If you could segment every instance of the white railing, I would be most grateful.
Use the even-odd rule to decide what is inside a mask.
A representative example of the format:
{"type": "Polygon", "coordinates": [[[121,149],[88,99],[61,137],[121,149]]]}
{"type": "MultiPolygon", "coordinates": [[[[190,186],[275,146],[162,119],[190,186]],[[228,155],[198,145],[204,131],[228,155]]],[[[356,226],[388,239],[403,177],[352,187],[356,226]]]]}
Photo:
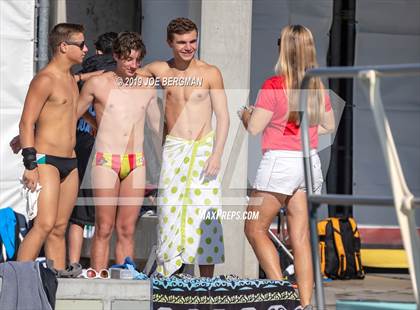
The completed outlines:
{"type": "Polygon", "coordinates": [[[324,203],[347,206],[356,205],[364,205],[388,207],[394,207],[396,212],[401,232],[403,243],[407,256],[415,300],[418,308],[420,308],[420,240],[417,234],[414,213],[416,208],[420,208],[420,197],[414,197],[407,186],[387,117],[385,113],[380,94],[380,77],[393,76],[420,75],[420,64],[405,64],[401,65],[368,66],[356,67],[333,67],[312,69],[307,71],[301,85],[302,90],[306,89],[311,77],[344,78],[359,78],[369,90],[369,102],[373,112],[374,120],[390,181],[393,197],[366,196],[340,195],[336,194],[314,195],[312,188],[313,179],[311,165],[308,123],[306,100],[306,92],[301,92],[300,103],[300,110],[303,114],[301,125],[301,134],[303,146],[305,175],[308,203],[310,214],[310,223],[311,243],[314,271],[317,309],[325,309],[325,300],[322,282],[318,249],[317,220],[317,211],[320,205],[324,203]]]}

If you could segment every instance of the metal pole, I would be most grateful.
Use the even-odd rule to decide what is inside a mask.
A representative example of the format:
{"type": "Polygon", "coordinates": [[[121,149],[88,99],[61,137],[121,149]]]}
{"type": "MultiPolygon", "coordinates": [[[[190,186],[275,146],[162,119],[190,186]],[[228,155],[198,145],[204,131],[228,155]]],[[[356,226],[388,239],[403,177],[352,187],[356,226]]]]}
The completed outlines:
{"type": "Polygon", "coordinates": [[[299,97],[299,110],[301,114],[301,133],[302,147],[304,162],[305,180],[306,184],[307,194],[309,196],[313,195],[312,179],[312,175],[310,151],[310,146],[308,116],[306,112],[307,110],[307,92],[306,90],[309,83],[310,76],[305,75],[302,81],[301,85],[301,89],[299,97]]]}
{"type": "MultiPolygon", "coordinates": [[[[327,62],[328,66],[340,66],[341,64],[340,58],[342,46],[345,45],[342,41],[345,37],[342,33],[341,13],[343,4],[341,0],[334,0],[333,9],[333,18],[330,31],[330,42],[328,50],[327,62]]],[[[331,146],[331,155],[327,174],[326,176],[327,180],[326,184],[328,193],[340,193],[338,180],[341,173],[340,168],[341,166],[339,157],[340,151],[340,146],[341,138],[340,140],[341,125],[337,129],[336,137],[331,146]]],[[[345,97],[340,91],[341,80],[328,80],[329,84],[329,88],[336,93],[340,95],[340,97],[345,98],[345,97]]],[[[332,216],[336,212],[337,206],[335,205],[328,205],[328,216],[332,216]]]]}
{"type": "MultiPolygon", "coordinates": [[[[303,145],[303,154],[306,188],[306,192],[308,197],[313,195],[313,184],[311,156],[310,155],[309,124],[307,112],[307,87],[310,77],[304,76],[301,86],[300,99],[301,125],[301,138],[303,145]]],[[[320,264],[320,260],[317,254],[318,250],[317,216],[317,210],[320,204],[312,203],[308,198],[308,204],[310,220],[310,232],[311,250],[314,274],[315,286],[317,305],[318,309],[323,310],[325,309],[325,298],[322,283],[320,264]]]]}
{"type": "Polygon", "coordinates": [[[315,286],[315,292],[317,304],[317,309],[322,310],[326,310],[325,303],[325,298],[322,280],[320,263],[320,259],[318,255],[316,255],[318,252],[318,244],[319,244],[317,228],[317,210],[320,205],[312,202],[307,202],[310,209],[310,237],[312,253],[313,270],[314,274],[315,286]]]}
{"type": "MultiPolygon", "coordinates": [[[[344,119],[343,129],[344,147],[343,153],[344,159],[344,165],[342,173],[343,178],[338,177],[337,182],[343,181],[343,193],[352,195],[353,191],[353,79],[341,81],[343,82],[343,91],[346,103],[343,117],[344,119]]],[[[355,26],[356,22],[355,18],[356,6],[356,0],[346,0],[343,13],[343,27],[342,31],[346,38],[346,48],[343,52],[343,57],[344,65],[349,66],[353,66],[355,57],[355,26]]],[[[353,208],[345,208],[341,207],[342,214],[346,216],[353,216],[353,208]]]]}
{"type": "Polygon", "coordinates": [[[356,66],[348,67],[329,67],[309,69],[305,74],[305,78],[303,79],[301,88],[307,87],[308,79],[315,76],[321,77],[336,78],[348,78],[363,77],[364,72],[372,70],[376,72],[377,76],[387,76],[389,77],[394,76],[419,75],[420,69],[420,63],[407,63],[409,64],[387,65],[356,66]]]}
{"type": "Polygon", "coordinates": [[[37,71],[41,70],[41,69],[47,65],[48,61],[48,42],[49,22],[49,18],[50,0],[39,0],[39,16],[38,39],[38,54],[37,71]]]}
{"type": "Polygon", "coordinates": [[[138,32],[143,36],[142,30],[143,22],[143,11],[142,0],[138,0],[137,4],[137,8],[136,13],[137,17],[136,19],[138,22],[138,32]]]}

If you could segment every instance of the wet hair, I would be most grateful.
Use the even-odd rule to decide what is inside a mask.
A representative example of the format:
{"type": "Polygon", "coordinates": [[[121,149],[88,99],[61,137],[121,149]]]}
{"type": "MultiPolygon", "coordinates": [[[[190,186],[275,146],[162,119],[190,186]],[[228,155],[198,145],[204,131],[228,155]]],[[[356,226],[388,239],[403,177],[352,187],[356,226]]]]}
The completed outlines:
{"type": "Polygon", "coordinates": [[[112,49],[113,53],[117,55],[120,58],[128,58],[132,50],[140,51],[140,60],[142,60],[146,54],[146,49],[144,44],[139,33],[135,32],[121,32],[113,42],[112,49]]]}
{"type": "Polygon", "coordinates": [[[100,51],[104,54],[111,54],[112,52],[112,48],[113,42],[118,36],[119,35],[115,32],[108,32],[101,34],[98,38],[94,43],[96,50],[100,51]]]}
{"type": "Polygon", "coordinates": [[[66,23],[62,23],[55,25],[51,31],[50,31],[48,39],[49,46],[53,54],[56,52],[57,48],[61,43],[66,41],[70,41],[72,36],[75,34],[82,33],[84,32],[84,28],[83,25],[78,24],[66,23]]]}
{"type": "Polygon", "coordinates": [[[183,34],[188,33],[195,30],[197,32],[198,32],[198,28],[194,22],[187,18],[180,17],[175,19],[174,19],[168,24],[167,29],[167,40],[171,42],[173,38],[173,34],[183,34]]]}

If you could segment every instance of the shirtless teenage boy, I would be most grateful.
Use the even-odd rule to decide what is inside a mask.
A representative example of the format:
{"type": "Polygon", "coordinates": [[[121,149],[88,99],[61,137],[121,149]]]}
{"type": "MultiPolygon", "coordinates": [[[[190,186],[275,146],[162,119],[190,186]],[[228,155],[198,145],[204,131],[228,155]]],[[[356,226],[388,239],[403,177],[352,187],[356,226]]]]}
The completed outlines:
{"type": "Polygon", "coordinates": [[[92,101],[94,106],[98,128],[95,145],[95,152],[92,164],[92,185],[94,193],[95,211],[95,230],[91,252],[91,265],[96,270],[107,268],[109,255],[109,243],[114,227],[116,228],[117,238],[115,251],[116,263],[121,264],[127,256],[134,257],[134,233],[144,195],[145,179],[145,161],[143,151],[144,129],[146,115],[150,121],[154,130],[159,132],[160,118],[160,113],[156,100],[156,91],[153,86],[145,86],[136,72],[145,54],[145,48],[139,34],[132,32],[123,32],[118,35],[113,44],[113,52],[117,65],[115,71],[107,72],[88,80],[83,87],[79,99],[78,116],[82,115],[92,101]]]}
{"type": "Polygon", "coordinates": [[[17,259],[21,261],[35,260],[44,242],[46,257],[54,261],[54,268],[59,269],[65,269],[65,233],[69,218],[77,197],[78,185],[78,174],[74,148],[75,144],[77,100],[79,93],[76,82],[70,70],[73,65],[81,63],[88,50],[84,43],[83,26],[75,24],[62,23],[55,26],[49,34],[49,45],[53,52],[53,57],[49,64],[34,77],[29,87],[24,106],[19,126],[20,140],[25,168],[23,179],[27,187],[34,191],[38,182],[42,187],[38,200],[38,213],[33,226],[20,245],[17,259]]]}
{"type": "Polygon", "coordinates": [[[160,204],[158,210],[159,224],[157,258],[157,272],[168,277],[180,268],[184,264],[199,264],[201,276],[213,276],[214,264],[224,262],[223,234],[220,219],[202,219],[203,214],[213,214],[221,208],[221,196],[220,179],[216,177],[220,168],[222,155],[229,128],[229,118],[222,77],[218,68],[194,58],[197,48],[198,31],[196,25],[188,18],[178,18],[171,21],[167,28],[167,41],[173,53],[172,60],[153,62],[138,71],[144,74],[150,74],[159,79],[162,86],[165,90],[165,119],[169,134],[165,141],[159,187],[160,204]],[[212,129],[212,115],[214,111],[217,123],[215,135],[212,129]]]}

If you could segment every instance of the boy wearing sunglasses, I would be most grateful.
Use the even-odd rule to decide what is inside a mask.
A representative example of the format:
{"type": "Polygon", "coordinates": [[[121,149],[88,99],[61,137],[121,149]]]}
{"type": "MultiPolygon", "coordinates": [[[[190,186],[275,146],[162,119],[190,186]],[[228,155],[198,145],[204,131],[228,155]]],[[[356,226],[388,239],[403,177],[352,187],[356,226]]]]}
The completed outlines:
{"type": "Polygon", "coordinates": [[[79,93],[75,79],[70,70],[73,65],[81,64],[88,50],[84,42],[83,25],[64,23],[56,25],[49,34],[49,45],[52,51],[53,57],[47,66],[37,73],[29,87],[19,125],[20,141],[22,148],[23,162],[25,169],[23,176],[23,181],[28,188],[34,191],[38,184],[42,187],[38,200],[38,212],[33,226],[19,247],[18,256],[18,261],[31,261],[37,257],[44,243],[46,257],[54,261],[54,267],[59,270],[65,268],[65,233],[69,218],[77,197],[78,187],[78,179],[77,162],[74,150],[75,145],[77,100],[79,93]]]}

